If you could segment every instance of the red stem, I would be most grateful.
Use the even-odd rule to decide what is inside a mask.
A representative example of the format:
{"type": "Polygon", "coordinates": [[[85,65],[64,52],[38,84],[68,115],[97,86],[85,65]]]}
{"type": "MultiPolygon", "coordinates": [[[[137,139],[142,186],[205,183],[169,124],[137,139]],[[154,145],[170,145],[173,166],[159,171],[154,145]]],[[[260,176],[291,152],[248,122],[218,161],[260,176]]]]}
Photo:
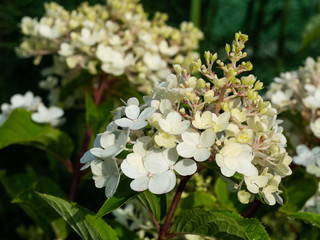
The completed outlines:
{"type": "Polygon", "coordinates": [[[185,188],[186,184],[191,177],[192,176],[188,176],[186,177],[180,181],[179,185],[174,197],[171,205],[164,223],[159,233],[159,237],[158,240],[163,240],[169,237],[168,229],[170,225],[176,209],[177,207],[182,194],[185,188]]]}

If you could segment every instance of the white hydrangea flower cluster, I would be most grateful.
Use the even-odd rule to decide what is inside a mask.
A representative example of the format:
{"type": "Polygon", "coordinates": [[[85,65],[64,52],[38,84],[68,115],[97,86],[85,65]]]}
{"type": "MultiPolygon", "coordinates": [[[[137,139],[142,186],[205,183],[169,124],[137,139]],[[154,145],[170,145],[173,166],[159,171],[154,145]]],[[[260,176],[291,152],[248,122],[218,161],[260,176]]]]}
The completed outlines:
{"type": "Polygon", "coordinates": [[[82,69],[86,70],[94,76],[103,73],[110,75],[114,78],[118,78],[123,75],[143,92],[147,93],[151,91],[153,85],[164,80],[167,75],[172,72],[170,65],[175,64],[188,64],[199,57],[197,51],[199,40],[203,38],[203,33],[190,22],[182,22],[179,29],[166,25],[167,14],[157,13],[150,21],[138,0],[108,0],[105,5],[98,4],[91,6],[83,2],[77,9],[69,12],[55,2],[45,3],[46,14],[39,20],[28,17],[24,17],[21,22],[21,30],[25,36],[24,40],[17,49],[17,53],[22,57],[37,56],[36,63],[40,60],[43,55],[53,55],[56,59],[55,69],[54,73],[58,75],[65,68],[64,72],[72,72],[67,74],[67,78],[71,78],[82,69]]]}
{"type": "Polygon", "coordinates": [[[1,106],[0,121],[0,125],[4,123],[10,114],[14,109],[21,108],[25,109],[32,112],[31,118],[34,122],[41,123],[48,123],[55,127],[61,124],[63,120],[62,117],[64,112],[61,108],[54,106],[47,108],[43,103],[40,96],[34,96],[33,92],[27,91],[24,95],[20,94],[16,94],[12,96],[9,103],[3,103],[1,106]]]}
{"type": "Polygon", "coordinates": [[[320,138],[320,76],[320,58],[316,61],[310,57],[305,60],[305,65],[301,67],[296,71],[282,73],[280,77],[276,77],[273,83],[272,82],[266,95],[267,97],[277,109],[281,111],[290,109],[291,110],[301,113],[303,119],[302,123],[306,123],[304,134],[312,133],[316,138],[320,138]]]}
{"type": "MultiPolygon", "coordinates": [[[[165,81],[154,88],[152,98],[145,98],[145,103],[141,104],[134,98],[129,99],[125,106],[118,108],[114,114],[115,118],[107,127],[107,131],[98,136],[100,146],[91,149],[81,161],[88,166],[98,161],[107,164],[113,159],[113,165],[119,163],[123,174],[132,179],[131,188],[136,191],[143,191],[147,189],[156,194],[161,194],[171,191],[176,185],[176,175],[187,176],[193,175],[198,170],[200,165],[205,166],[205,162],[215,162],[220,168],[222,175],[229,177],[238,176],[239,182],[235,187],[238,191],[239,200],[244,203],[248,203],[251,194],[259,194],[267,204],[272,205],[281,201],[279,186],[281,178],[291,174],[291,170],[289,166],[291,159],[285,150],[286,140],[282,133],[282,128],[277,125],[282,121],[277,120],[277,112],[269,103],[264,101],[256,92],[262,88],[262,83],[256,79],[253,75],[238,77],[241,73],[252,70],[252,64],[248,62],[237,63],[247,55],[242,51],[248,35],[237,33],[231,47],[227,43],[226,50],[230,63],[225,64],[217,58],[217,54],[205,53],[206,64],[202,64],[200,60],[193,62],[190,70],[183,70],[180,65],[175,65],[176,74],[170,74],[165,81]],[[221,78],[211,69],[215,61],[224,74],[221,78]],[[203,78],[198,78],[191,74],[195,71],[199,71],[203,78]]],[[[111,171],[109,175],[105,175],[106,192],[115,192],[119,178],[119,172],[111,171]],[[110,188],[108,179],[115,175],[118,179],[110,188]]]]}

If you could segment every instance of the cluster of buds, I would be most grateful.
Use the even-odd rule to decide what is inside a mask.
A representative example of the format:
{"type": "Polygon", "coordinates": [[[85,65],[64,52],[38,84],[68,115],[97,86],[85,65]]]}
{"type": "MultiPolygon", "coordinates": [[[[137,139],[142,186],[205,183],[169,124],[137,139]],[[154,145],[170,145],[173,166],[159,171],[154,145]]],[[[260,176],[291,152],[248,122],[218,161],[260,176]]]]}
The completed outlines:
{"type": "Polygon", "coordinates": [[[188,64],[199,57],[196,51],[199,42],[203,37],[202,32],[191,23],[182,22],[179,29],[166,25],[167,14],[156,13],[152,20],[149,20],[141,4],[138,4],[138,0],[108,0],[106,4],[90,6],[86,3],[81,4],[77,9],[69,12],[56,3],[45,3],[46,14],[39,20],[24,16],[21,23],[21,28],[25,38],[17,49],[17,54],[23,57],[36,56],[35,62],[39,62],[42,55],[53,55],[55,59],[54,69],[48,72],[61,76],[63,83],[51,87],[55,89],[84,69],[94,76],[104,73],[117,78],[123,75],[142,92],[149,93],[154,85],[164,80],[167,75],[172,72],[170,65],[175,64],[188,64]]]}
{"type": "Polygon", "coordinates": [[[44,104],[39,96],[34,96],[33,92],[27,91],[24,95],[20,94],[16,94],[12,96],[9,103],[4,103],[1,105],[0,122],[0,126],[4,123],[10,114],[14,109],[18,109],[20,108],[28,110],[32,113],[31,117],[34,122],[41,123],[48,123],[55,127],[59,125],[63,122],[62,115],[63,117],[64,112],[61,108],[54,106],[47,108],[44,104]]]}
{"type": "MultiPolygon", "coordinates": [[[[316,61],[310,57],[305,60],[305,65],[299,68],[298,71],[287,72],[280,75],[280,77],[276,77],[273,83],[271,83],[270,88],[266,94],[267,98],[271,100],[272,104],[280,111],[289,110],[301,114],[303,120],[301,123],[303,126],[303,136],[312,135],[319,139],[320,137],[320,86],[320,58],[316,61]]],[[[312,143],[318,139],[307,140],[312,143]]]]}
{"type": "Polygon", "coordinates": [[[253,199],[253,194],[258,194],[268,205],[274,205],[277,201],[281,203],[279,185],[281,178],[291,174],[291,170],[289,166],[291,159],[285,150],[286,140],[282,133],[282,128],[277,125],[282,121],[277,120],[277,112],[269,102],[264,101],[257,91],[262,88],[262,83],[252,75],[244,76],[243,73],[252,69],[252,64],[248,62],[238,62],[247,55],[243,50],[248,37],[241,33],[236,33],[235,38],[231,46],[227,44],[226,49],[227,56],[230,61],[226,64],[217,59],[217,53],[204,52],[206,63],[202,64],[201,60],[195,61],[191,64],[189,69],[184,69],[178,65],[174,66],[176,74],[170,74],[165,81],[154,88],[152,97],[145,97],[143,105],[135,98],[130,99],[114,113],[114,119],[108,126],[106,132],[98,135],[96,140],[95,147],[89,150],[80,161],[85,164],[84,168],[91,166],[94,180],[97,187],[106,187],[106,195],[111,196],[116,190],[119,179],[118,164],[123,174],[132,179],[131,188],[136,191],[143,191],[147,189],[156,194],[162,194],[170,191],[175,187],[177,179],[176,175],[189,176],[203,169],[207,162],[211,162],[219,167],[221,174],[228,178],[239,179],[234,187],[238,192],[238,198],[243,203],[247,203],[253,199]],[[223,71],[223,76],[219,77],[212,69],[215,62],[219,71],[223,71]],[[194,72],[201,73],[202,79],[194,72]]]}

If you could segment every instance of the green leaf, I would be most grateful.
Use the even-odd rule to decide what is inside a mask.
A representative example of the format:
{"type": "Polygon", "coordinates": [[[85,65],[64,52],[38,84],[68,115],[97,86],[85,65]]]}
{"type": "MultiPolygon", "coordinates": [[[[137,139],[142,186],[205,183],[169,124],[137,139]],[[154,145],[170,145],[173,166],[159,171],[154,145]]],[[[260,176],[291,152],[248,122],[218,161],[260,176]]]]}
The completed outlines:
{"type": "Polygon", "coordinates": [[[218,178],[215,183],[214,188],[215,195],[220,203],[222,208],[235,212],[237,212],[237,210],[234,204],[234,201],[232,201],[232,194],[227,188],[227,183],[222,180],[223,179],[218,178]]]}
{"type": "Polygon", "coordinates": [[[224,214],[225,215],[230,217],[233,219],[244,229],[247,234],[249,239],[252,240],[269,240],[270,238],[267,233],[264,227],[257,219],[251,218],[244,218],[240,215],[238,214],[225,211],[216,211],[214,212],[219,212],[224,214]]]}
{"type": "Polygon", "coordinates": [[[217,204],[217,201],[213,195],[205,192],[198,191],[190,193],[186,198],[185,198],[182,200],[181,205],[181,209],[201,208],[203,208],[207,210],[210,210],[216,208],[217,204]]]}
{"type": "Polygon", "coordinates": [[[286,215],[293,218],[302,220],[319,228],[320,228],[320,215],[319,213],[305,212],[293,212],[291,213],[287,212],[286,215]]]}
{"type": "Polygon", "coordinates": [[[32,220],[39,226],[44,230],[44,232],[52,238],[56,235],[63,239],[67,238],[70,230],[64,220],[54,211],[40,198],[33,192],[35,191],[44,192],[49,194],[53,194],[64,198],[64,194],[58,185],[57,185],[49,179],[44,177],[37,177],[31,176],[24,174],[18,174],[11,176],[7,176],[5,171],[0,171],[0,179],[6,190],[13,199],[11,203],[17,203],[32,220]]]}
{"type": "Polygon", "coordinates": [[[130,199],[140,193],[131,189],[130,186],[131,179],[123,175],[122,174],[118,188],[116,192],[112,197],[108,198],[98,212],[96,216],[98,218],[99,218],[107,214],[120,207],[124,204],[130,199]]]}
{"type": "Polygon", "coordinates": [[[162,220],[166,215],[167,209],[167,201],[166,194],[156,195],[147,190],[142,193],[138,195],[138,198],[146,208],[150,210],[153,215],[158,222],[162,220]]]}
{"type": "Polygon", "coordinates": [[[82,239],[89,240],[96,239],[109,240],[118,239],[115,232],[113,230],[103,219],[96,219],[95,214],[85,208],[80,206],[75,203],[53,196],[45,194],[38,193],[38,195],[50,205],[54,209],[59,213],[62,217],[78,234],[82,239]]]}
{"type": "Polygon", "coordinates": [[[208,211],[201,209],[193,209],[184,211],[181,215],[177,217],[174,228],[174,233],[190,233],[197,234],[205,236],[214,237],[225,239],[235,239],[266,240],[270,239],[267,233],[264,228],[258,220],[252,219],[247,219],[243,218],[238,214],[233,213],[225,211],[208,211]]]}
{"type": "Polygon", "coordinates": [[[309,19],[309,20],[305,26],[304,30],[302,32],[303,48],[307,47],[309,45],[314,42],[319,40],[320,34],[320,14],[317,14],[309,19]]]}
{"type": "Polygon", "coordinates": [[[130,236],[130,240],[141,240],[140,237],[138,237],[136,233],[132,231],[122,224],[114,220],[108,219],[106,219],[106,221],[112,228],[116,233],[119,239],[120,240],[128,240],[128,236],[130,236]]]}
{"type": "Polygon", "coordinates": [[[226,240],[231,239],[233,240],[238,239],[249,239],[245,231],[235,220],[230,217],[218,212],[212,212],[201,209],[184,210],[177,218],[175,222],[174,229],[174,233],[189,233],[201,235],[205,236],[221,238],[226,240]]]}
{"type": "Polygon", "coordinates": [[[318,182],[316,178],[312,176],[308,175],[300,168],[296,168],[292,175],[286,179],[285,178],[284,184],[286,191],[287,195],[287,199],[284,205],[280,209],[280,211],[285,212],[295,212],[301,210],[304,206],[307,200],[311,198],[318,190],[318,182]]]}
{"type": "Polygon", "coordinates": [[[62,161],[70,157],[74,147],[72,141],[68,135],[61,131],[53,128],[47,124],[37,124],[31,120],[31,113],[24,109],[15,109],[9,116],[7,120],[0,126],[0,149],[8,146],[12,144],[16,144],[29,145],[39,148],[46,151],[62,161]]]}
{"type": "Polygon", "coordinates": [[[112,101],[108,101],[101,104],[97,106],[94,102],[90,95],[87,92],[85,97],[86,115],[86,120],[87,126],[89,126],[91,130],[95,135],[99,132],[103,125],[107,123],[108,119],[111,115],[110,112],[112,111],[113,107],[113,103],[112,101]]]}

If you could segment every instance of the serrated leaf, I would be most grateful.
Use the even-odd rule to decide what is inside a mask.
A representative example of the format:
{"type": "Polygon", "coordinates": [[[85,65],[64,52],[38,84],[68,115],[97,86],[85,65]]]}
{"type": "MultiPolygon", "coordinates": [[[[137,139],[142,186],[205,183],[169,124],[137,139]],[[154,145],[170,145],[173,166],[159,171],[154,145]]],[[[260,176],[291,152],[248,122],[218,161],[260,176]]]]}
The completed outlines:
{"type": "Polygon", "coordinates": [[[94,102],[90,95],[87,92],[85,98],[86,116],[86,120],[87,126],[89,126],[91,130],[94,134],[97,134],[101,129],[103,125],[107,123],[108,119],[113,108],[113,103],[112,101],[108,101],[101,104],[97,106],[94,102]]]}
{"type": "Polygon", "coordinates": [[[138,198],[146,208],[150,210],[153,215],[158,222],[162,220],[165,216],[167,211],[167,194],[155,195],[148,190],[138,195],[138,198]]]}
{"type": "Polygon", "coordinates": [[[305,26],[304,30],[302,32],[303,48],[318,40],[319,40],[320,34],[320,14],[317,14],[309,19],[309,20],[305,26]]]}
{"type": "Polygon", "coordinates": [[[132,180],[127,177],[123,175],[122,174],[119,185],[116,192],[112,197],[108,198],[98,212],[95,218],[99,218],[107,214],[120,207],[124,204],[130,199],[140,193],[135,191],[130,188],[130,183],[132,180]]]}
{"type": "Polygon", "coordinates": [[[38,193],[38,195],[50,205],[54,209],[58,212],[65,221],[67,221],[70,226],[75,230],[82,239],[87,240],[94,240],[98,239],[107,240],[114,240],[118,239],[115,232],[112,229],[103,219],[96,219],[94,213],[72,202],[53,196],[45,194],[38,193]]]}
{"type": "Polygon", "coordinates": [[[212,237],[215,237],[225,239],[248,239],[252,240],[256,239],[261,240],[268,240],[270,239],[264,228],[258,220],[252,219],[246,219],[237,214],[225,211],[208,211],[201,209],[193,209],[184,211],[181,215],[177,217],[174,228],[174,233],[189,233],[212,237]]]}
{"type": "Polygon", "coordinates": [[[292,175],[286,179],[285,178],[284,185],[285,189],[286,187],[287,199],[284,205],[280,209],[280,211],[285,212],[297,212],[303,208],[307,200],[311,198],[318,190],[318,182],[316,178],[312,176],[308,175],[300,168],[296,168],[292,175]]]}
{"type": "Polygon", "coordinates": [[[246,232],[242,228],[236,221],[229,217],[221,213],[214,213],[201,209],[184,210],[177,218],[175,222],[174,229],[174,233],[189,233],[201,235],[205,236],[221,238],[226,240],[231,239],[233,240],[238,239],[248,239],[246,232]]]}
{"type": "Polygon", "coordinates": [[[250,240],[270,240],[270,238],[267,233],[264,227],[257,219],[250,218],[244,218],[240,215],[235,213],[233,213],[226,211],[216,211],[214,212],[219,212],[224,214],[225,215],[230,217],[233,219],[244,229],[250,240]]]}
{"type": "Polygon", "coordinates": [[[106,221],[112,228],[116,233],[119,239],[120,240],[128,240],[128,236],[130,236],[130,240],[141,240],[141,238],[137,236],[137,234],[122,224],[114,220],[108,219],[106,219],[106,221]]]}
{"type": "Polygon", "coordinates": [[[58,185],[57,185],[49,179],[44,177],[39,177],[29,176],[25,174],[18,174],[10,176],[7,176],[5,171],[0,171],[0,179],[6,190],[13,199],[11,203],[17,203],[33,221],[43,229],[45,233],[52,237],[58,236],[63,239],[67,238],[70,231],[65,221],[54,211],[40,198],[33,191],[38,191],[56,195],[59,196],[64,197],[64,194],[58,185]]]}
{"type": "Polygon", "coordinates": [[[29,145],[39,148],[46,151],[62,161],[70,157],[74,147],[71,139],[68,135],[61,131],[53,128],[47,124],[37,124],[31,120],[31,113],[24,109],[16,109],[12,111],[8,118],[0,127],[0,149],[8,146],[12,144],[16,144],[29,145]]]}

